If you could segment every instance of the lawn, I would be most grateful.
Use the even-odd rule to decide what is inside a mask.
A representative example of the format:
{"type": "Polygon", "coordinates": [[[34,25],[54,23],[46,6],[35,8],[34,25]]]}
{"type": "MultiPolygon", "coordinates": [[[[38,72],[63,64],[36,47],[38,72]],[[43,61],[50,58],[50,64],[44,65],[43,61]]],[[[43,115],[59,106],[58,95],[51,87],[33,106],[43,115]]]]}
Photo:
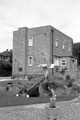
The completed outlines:
{"type": "MultiPolygon", "coordinates": [[[[12,92],[11,92],[4,90],[0,89],[0,107],[10,106],[25,105],[35,104],[42,103],[48,103],[49,101],[49,96],[47,96],[43,94],[38,97],[32,97],[28,98],[25,96],[16,97],[16,95],[14,91],[12,92]]],[[[76,97],[76,95],[65,95],[65,94],[56,98],[58,99],[56,100],[57,102],[60,101],[65,101],[70,100],[76,97]]],[[[8,82],[12,82],[10,81],[1,81],[0,84],[0,88],[3,87],[5,87],[6,86],[8,82]]],[[[21,81],[19,80],[20,81],[15,81],[14,79],[13,83],[15,84],[19,82],[21,81]]]]}
{"type": "MultiPolygon", "coordinates": [[[[22,97],[16,97],[16,94],[13,92],[8,92],[0,89],[0,107],[10,106],[25,105],[35,104],[42,103],[48,103],[49,101],[49,96],[45,96],[44,94],[38,97],[33,97],[29,98],[21,96],[22,97]]],[[[65,101],[70,100],[76,97],[78,95],[73,94],[75,95],[65,95],[64,93],[64,95],[57,97],[56,101],[58,102],[61,101],[65,101]]],[[[0,87],[4,87],[8,84],[6,83],[13,82],[11,83],[15,84],[22,81],[18,80],[17,81],[15,80],[13,81],[0,81],[0,87]]],[[[78,72],[78,78],[80,81],[80,72],[78,72]]]]}
{"type": "MultiPolygon", "coordinates": [[[[35,97],[27,98],[23,96],[19,97],[16,97],[15,94],[14,94],[7,92],[0,92],[0,107],[11,106],[24,105],[36,104],[41,103],[48,103],[49,101],[49,97],[47,96],[43,96],[35,97]]],[[[60,101],[65,101],[70,100],[74,98],[75,98],[75,96],[67,95],[68,96],[63,96],[57,97],[57,102],[60,101]]]]}

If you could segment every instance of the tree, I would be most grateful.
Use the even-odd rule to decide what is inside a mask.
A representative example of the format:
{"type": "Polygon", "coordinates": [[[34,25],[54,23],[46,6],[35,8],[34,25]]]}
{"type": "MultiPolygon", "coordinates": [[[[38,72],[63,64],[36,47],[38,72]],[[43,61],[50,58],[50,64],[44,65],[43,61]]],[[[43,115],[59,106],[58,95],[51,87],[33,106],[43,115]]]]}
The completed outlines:
{"type": "Polygon", "coordinates": [[[0,52],[0,56],[4,56],[0,59],[0,76],[11,76],[12,74],[12,50],[9,51],[8,48],[7,50],[2,52],[1,54],[0,52]],[[3,58],[6,57],[6,59],[3,58]]]}
{"type": "Polygon", "coordinates": [[[79,66],[80,64],[80,43],[74,43],[73,46],[73,56],[77,57],[78,63],[79,66]]]}

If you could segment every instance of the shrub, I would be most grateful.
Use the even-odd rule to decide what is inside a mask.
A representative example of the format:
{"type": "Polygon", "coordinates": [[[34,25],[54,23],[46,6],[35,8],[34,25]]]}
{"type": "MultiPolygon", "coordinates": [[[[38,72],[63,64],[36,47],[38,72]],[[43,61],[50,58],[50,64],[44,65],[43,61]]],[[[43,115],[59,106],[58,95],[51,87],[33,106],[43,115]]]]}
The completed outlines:
{"type": "Polygon", "coordinates": [[[2,60],[0,60],[0,76],[11,76],[12,72],[12,64],[9,62],[2,60]]]}
{"type": "Polygon", "coordinates": [[[73,79],[67,79],[66,83],[67,81],[66,85],[68,88],[73,86],[73,84],[75,80],[73,79]]]}
{"type": "Polygon", "coordinates": [[[78,84],[73,84],[72,86],[72,90],[77,90],[79,94],[80,92],[80,85],[78,84]]]}
{"type": "Polygon", "coordinates": [[[70,75],[66,75],[66,81],[69,80],[70,80],[70,75]]]}

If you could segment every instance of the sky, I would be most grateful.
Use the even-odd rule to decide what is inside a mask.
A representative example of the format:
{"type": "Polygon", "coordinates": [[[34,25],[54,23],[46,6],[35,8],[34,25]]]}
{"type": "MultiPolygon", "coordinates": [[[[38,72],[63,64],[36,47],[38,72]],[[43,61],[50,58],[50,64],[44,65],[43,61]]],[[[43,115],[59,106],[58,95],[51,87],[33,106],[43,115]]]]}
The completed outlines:
{"type": "Polygon", "coordinates": [[[27,27],[31,28],[36,27],[48,25],[51,25],[59,30],[72,38],[74,43],[80,42],[80,0],[0,0],[0,52],[5,51],[3,50],[9,49],[9,50],[13,48],[13,31],[17,30],[20,27],[27,27]]]}

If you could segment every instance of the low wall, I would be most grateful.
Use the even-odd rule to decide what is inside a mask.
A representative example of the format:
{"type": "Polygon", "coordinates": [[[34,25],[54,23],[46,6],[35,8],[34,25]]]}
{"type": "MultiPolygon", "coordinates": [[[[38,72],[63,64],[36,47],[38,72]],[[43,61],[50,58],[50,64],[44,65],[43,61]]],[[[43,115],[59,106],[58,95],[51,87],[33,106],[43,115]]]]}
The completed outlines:
{"type": "Polygon", "coordinates": [[[61,103],[57,103],[57,107],[55,108],[49,108],[48,104],[33,105],[25,106],[20,106],[8,107],[4,107],[0,108],[0,120],[80,120],[80,105],[79,101],[78,103],[68,103],[70,102],[66,103],[62,102],[61,103]]]}

